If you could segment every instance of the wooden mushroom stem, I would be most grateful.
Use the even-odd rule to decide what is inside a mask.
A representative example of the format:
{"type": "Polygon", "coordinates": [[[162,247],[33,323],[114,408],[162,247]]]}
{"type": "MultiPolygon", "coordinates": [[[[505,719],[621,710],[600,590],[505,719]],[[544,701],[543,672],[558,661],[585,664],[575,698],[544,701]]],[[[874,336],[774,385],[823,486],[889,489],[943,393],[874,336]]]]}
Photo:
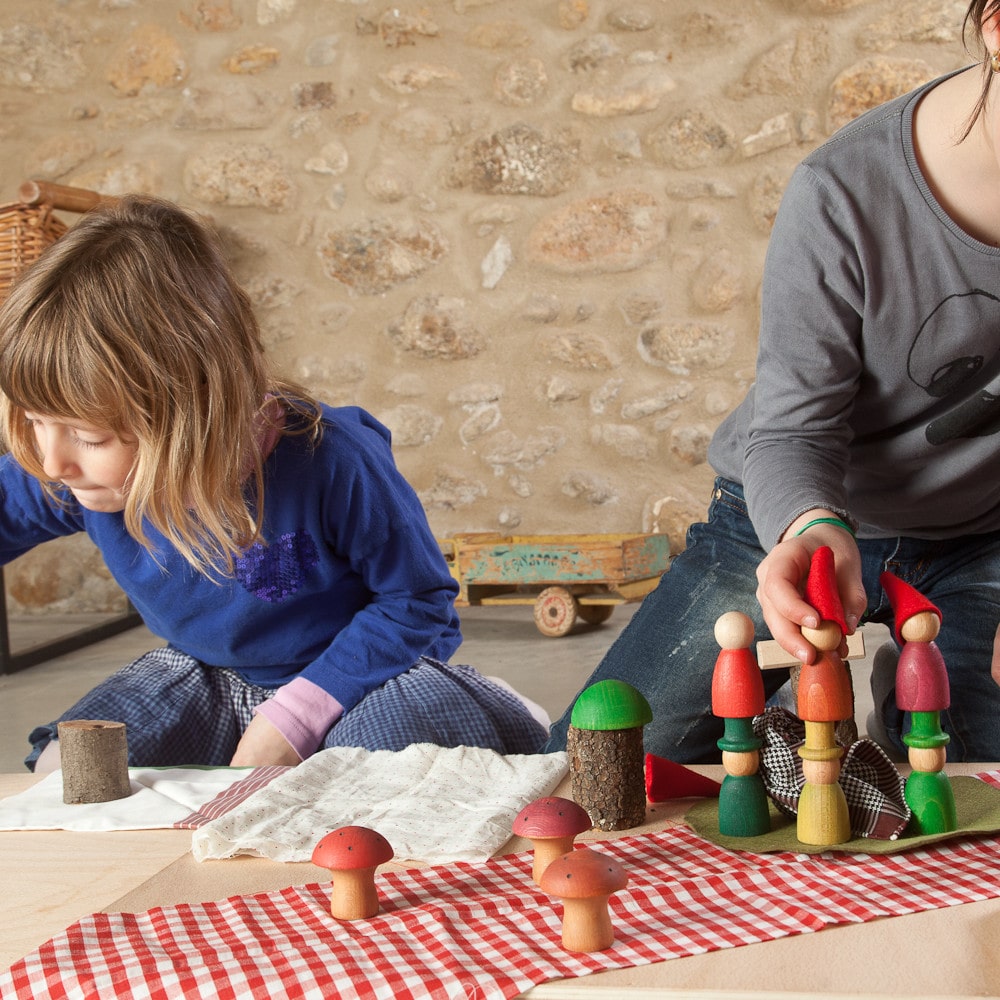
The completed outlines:
{"type": "Polygon", "coordinates": [[[380,901],[374,879],[376,867],[336,871],[333,875],[330,910],[332,916],[337,919],[350,921],[370,918],[376,916],[380,909],[380,901]]]}
{"type": "Polygon", "coordinates": [[[586,953],[604,950],[612,946],[615,939],[615,933],[609,910],[609,895],[586,898],[563,898],[562,946],[569,951],[586,953]]]}

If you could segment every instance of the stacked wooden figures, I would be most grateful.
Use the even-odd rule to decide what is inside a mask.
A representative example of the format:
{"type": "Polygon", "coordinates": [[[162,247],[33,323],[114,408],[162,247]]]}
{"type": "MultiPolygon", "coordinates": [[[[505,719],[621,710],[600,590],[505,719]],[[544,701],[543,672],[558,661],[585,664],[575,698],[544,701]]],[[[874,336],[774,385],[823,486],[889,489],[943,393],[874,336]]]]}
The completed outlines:
{"type": "Polygon", "coordinates": [[[761,739],[753,731],[753,717],[763,712],[765,707],[764,686],[759,666],[751,648],[754,636],[754,625],[748,616],[736,611],[721,615],[715,625],[715,637],[721,649],[717,659],[712,682],[712,713],[724,719],[724,734],[718,743],[726,773],[719,794],[719,833],[730,836],[754,836],[769,832],[770,822],[767,793],[759,772],[761,739]]]}
{"type": "Polygon", "coordinates": [[[853,716],[853,692],[849,672],[838,651],[847,627],[836,583],[833,554],[829,547],[824,546],[814,551],[804,596],[821,617],[818,629],[802,628],[802,634],[819,652],[815,663],[802,665],[798,686],[797,711],[805,726],[805,741],[799,752],[803,765],[804,784],[798,804],[797,819],[797,838],[805,844],[831,846],[850,840],[851,832],[846,798],[839,782],[843,749],[836,741],[835,730],[838,722],[853,716]]]}
{"type": "Polygon", "coordinates": [[[941,623],[941,612],[913,588],[890,572],[884,572],[880,581],[893,607],[896,618],[896,636],[901,646],[896,675],[896,703],[898,708],[910,713],[910,729],[902,738],[908,748],[908,759],[912,771],[905,784],[904,795],[912,814],[909,832],[919,834],[949,833],[957,828],[956,806],[950,780],[943,771],[949,737],[942,729],[940,715],[950,705],[950,689],[945,662],[935,642],[941,623]]]}

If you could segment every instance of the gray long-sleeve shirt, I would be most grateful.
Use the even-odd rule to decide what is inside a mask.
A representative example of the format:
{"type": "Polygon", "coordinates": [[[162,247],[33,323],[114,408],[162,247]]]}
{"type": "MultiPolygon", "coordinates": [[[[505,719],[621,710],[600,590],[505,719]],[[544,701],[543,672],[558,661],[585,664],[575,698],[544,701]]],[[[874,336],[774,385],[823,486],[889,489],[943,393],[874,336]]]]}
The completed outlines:
{"type": "Polygon", "coordinates": [[[803,161],[792,176],[775,222],[766,258],[756,381],[745,400],[716,431],[708,459],[719,474],[744,484],[752,521],[765,548],[771,548],[791,521],[804,511],[820,506],[848,513],[859,522],[861,538],[901,535],[935,539],[1000,530],[1000,250],[969,236],[942,210],[921,174],[913,146],[913,111],[932,84],[868,112],[842,129],[803,161]]]}

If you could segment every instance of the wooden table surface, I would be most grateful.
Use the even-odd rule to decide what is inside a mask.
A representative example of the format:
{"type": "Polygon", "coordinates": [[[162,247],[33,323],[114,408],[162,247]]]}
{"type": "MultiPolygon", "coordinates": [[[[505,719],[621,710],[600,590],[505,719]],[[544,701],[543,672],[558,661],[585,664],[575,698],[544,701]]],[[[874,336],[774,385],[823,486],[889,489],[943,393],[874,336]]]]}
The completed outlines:
{"type": "MultiPolygon", "coordinates": [[[[539,985],[524,995],[535,1000],[570,1000],[604,996],[618,1000],[646,1000],[657,996],[711,998],[772,996],[783,993],[800,997],[938,998],[974,996],[1000,997],[1000,899],[821,931],[657,964],[539,985]]],[[[0,868],[3,874],[0,896],[0,966],[5,968],[84,915],[98,911],[135,911],[187,901],[202,901],[329,880],[329,873],[308,863],[284,864],[248,857],[199,863],[190,855],[191,832],[178,829],[91,833],[60,831],[0,832],[0,868]]],[[[650,806],[646,826],[628,832],[661,829],[677,821],[690,803],[683,801],[650,806]]],[[[0,798],[25,789],[36,779],[26,774],[0,776],[0,798]]],[[[982,764],[948,767],[951,773],[977,773],[997,766],[982,764]]],[[[530,845],[514,837],[503,852],[526,850],[530,845]]],[[[599,840],[610,835],[591,832],[580,839],[599,840]]],[[[702,768],[707,773],[721,778],[722,768],[702,768]]]]}

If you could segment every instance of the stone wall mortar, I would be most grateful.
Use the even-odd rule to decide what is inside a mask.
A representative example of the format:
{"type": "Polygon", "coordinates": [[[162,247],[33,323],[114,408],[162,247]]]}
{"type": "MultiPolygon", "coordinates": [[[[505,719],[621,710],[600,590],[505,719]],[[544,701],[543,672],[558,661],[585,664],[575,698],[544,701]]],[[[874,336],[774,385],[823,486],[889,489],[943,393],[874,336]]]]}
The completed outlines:
{"type": "MultiPolygon", "coordinates": [[[[972,60],[958,40],[965,4],[948,0],[635,0],[430,0],[392,5],[373,0],[0,0],[0,199],[12,201],[22,180],[36,178],[118,194],[134,190],[166,196],[211,217],[223,231],[238,273],[258,306],[268,349],[325,400],[365,406],[392,428],[398,465],[417,489],[437,535],[485,529],[521,533],[666,531],[680,549],[686,524],[704,512],[712,474],[704,458],[710,434],[752,381],[762,263],[776,206],[794,165],[841,124],[867,108],[972,60]]],[[[108,602],[108,584],[79,545],[60,559],[28,555],[6,573],[14,609],[58,605],[90,610],[108,602]]]]}

